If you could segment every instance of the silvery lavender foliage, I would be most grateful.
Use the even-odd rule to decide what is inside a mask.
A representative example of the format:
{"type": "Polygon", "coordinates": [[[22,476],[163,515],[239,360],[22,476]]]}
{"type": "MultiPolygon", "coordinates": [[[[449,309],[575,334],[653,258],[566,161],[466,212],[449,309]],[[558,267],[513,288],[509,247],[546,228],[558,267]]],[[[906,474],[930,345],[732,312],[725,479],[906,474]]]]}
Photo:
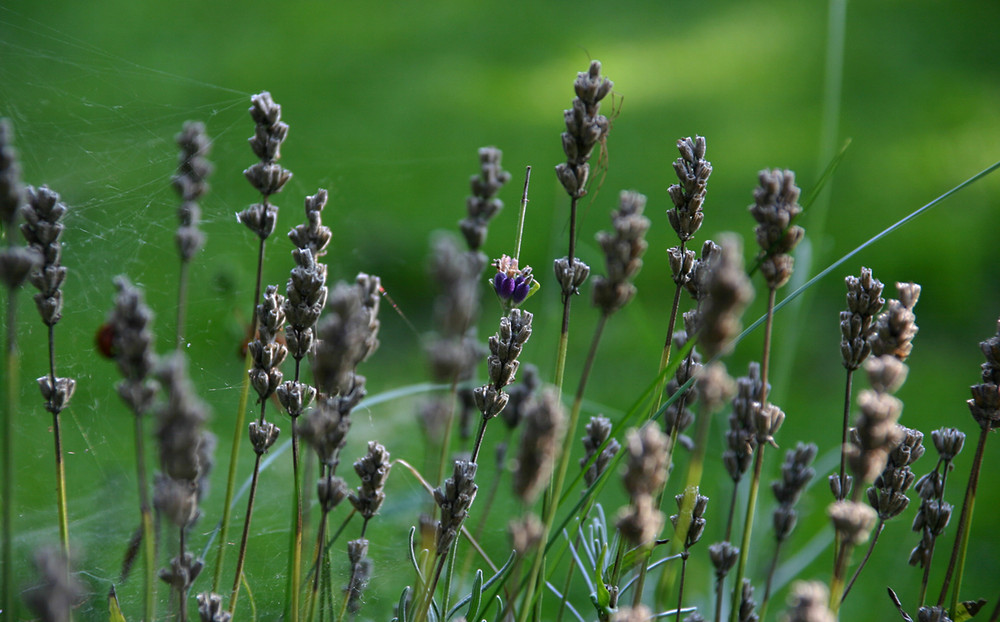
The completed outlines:
{"type": "Polygon", "coordinates": [[[236,215],[237,219],[263,240],[270,236],[275,228],[278,210],[277,206],[270,204],[268,200],[270,196],[279,192],[291,177],[292,173],[279,165],[277,161],[280,157],[280,146],[287,136],[288,126],[281,121],[281,106],[274,102],[269,92],[265,91],[251,97],[252,105],[248,111],[256,124],[255,133],[249,140],[252,149],[260,161],[244,171],[245,176],[254,188],[258,190],[263,197],[263,202],[252,205],[236,215]]]}
{"type": "Polygon", "coordinates": [[[669,221],[682,243],[691,240],[702,224],[703,216],[702,208],[706,193],[707,182],[712,170],[711,163],[704,159],[706,148],[705,137],[697,136],[693,139],[689,137],[677,140],[677,146],[681,156],[672,164],[680,183],[671,185],[667,190],[675,207],[667,211],[669,221]]]}
{"type": "Polygon", "coordinates": [[[600,308],[606,316],[620,309],[631,300],[637,290],[631,282],[638,273],[642,265],[641,258],[647,247],[645,235],[651,223],[643,214],[646,201],[646,197],[638,193],[625,191],[620,194],[618,209],[613,212],[611,216],[614,233],[602,232],[597,235],[597,240],[605,253],[607,276],[595,276],[594,289],[594,304],[600,308]]]}
{"type": "Polygon", "coordinates": [[[205,235],[198,227],[200,220],[200,208],[197,201],[208,191],[207,177],[213,172],[213,167],[207,158],[212,143],[206,133],[204,124],[200,122],[187,121],[175,139],[180,151],[177,171],[171,180],[182,201],[178,211],[180,225],[176,234],[176,240],[182,263],[190,260],[204,245],[205,235]]]}
{"type": "Polygon", "coordinates": [[[486,241],[488,222],[502,210],[503,204],[495,195],[510,180],[511,175],[501,168],[502,151],[491,146],[479,149],[480,174],[471,176],[470,183],[472,194],[466,201],[468,216],[458,224],[471,251],[478,251],[486,241]]]}
{"type": "Polygon", "coordinates": [[[774,169],[760,171],[759,176],[759,185],[754,191],[755,204],[748,209],[758,224],[754,229],[756,240],[761,249],[761,269],[769,288],[776,289],[786,283],[792,274],[794,260],[789,254],[804,236],[804,229],[792,223],[803,209],[797,203],[800,191],[796,184],[794,171],[774,169]]]}

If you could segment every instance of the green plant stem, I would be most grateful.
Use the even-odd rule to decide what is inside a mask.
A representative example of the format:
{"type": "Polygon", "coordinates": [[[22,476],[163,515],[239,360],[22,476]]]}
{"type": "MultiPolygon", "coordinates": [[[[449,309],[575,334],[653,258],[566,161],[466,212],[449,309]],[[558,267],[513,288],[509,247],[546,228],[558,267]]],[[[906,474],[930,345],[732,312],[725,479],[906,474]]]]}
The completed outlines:
{"type": "MultiPolygon", "coordinates": [[[[186,622],[187,618],[187,609],[186,605],[187,589],[186,587],[178,590],[178,609],[180,622],[186,622]]],[[[179,527],[179,555],[182,560],[184,557],[186,547],[185,542],[185,527],[179,527]]]]}
{"type": "Polygon", "coordinates": [[[955,581],[950,609],[953,618],[959,602],[959,596],[968,544],[968,538],[971,527],[971,522],[979,476],[989,430],[989,426],[981,428],[981,432],[972,466],[960,515],[956,538],[937,604],[941,607],[945,599],[949,585],[953,577],[955,581]]]}
{"type": "MultiPolygon", "coordinates": [[[[569,325],[572,294],[563,293],[563,312],[560,335],[557,352],[557,357],[554,381],[558,394],[561,398],[568,347],[569,325]]],[[[578,199],[575,197],[571,198],[570,211],[568,258],[568,265],[571,272],[574,267],[574,261],[578,199]]]]}
{"type": "MultiPolygon", "coordinates": [[[[760,483],[765,446],[764,442],[758,444],[754,460],[754,468],[751,480],[743,534],[737,565],[737,571],[734,584],[730,620],[736,622],[740,603],[743,580],[745,576],[751,533],[760,483]]],[[[767,395],[769,363],[770,348],[773,326],[773,319],[775,310],[776,288],[769,287],[762,360],[761,365],[761,386],[760,405],[766,405],[767,395]]]]}
{"type": "MultiPolygon", "coordinates": [[[[682,288],[680,284],[676,283],[675,291],[670,313],[665,339],[658,371],[660,375],[669,363],[672,346],[673,336],[676,326],[676,322],[679,310],[681,292],[682,288]]],[[[662,403],[663,393],[668,382],[667,378],[664,374],[657,387],[656,392],[656,397],[651,414],[658,411],[662,403]]],[[[682,255],[685,253],[685,242],[682,240],[679,247],[682,255]]]]}
{"type": "Polygon", "coordinates": [[[843,416],[839,474],[840,492],[836,500],[843,500],[846,496],[847,492],[846,475],[846,450],[848,442],[848,436],[851,398],[852,396],[852,384],[854,369],[847,369],[845,385],[843,416]]]}
{"type": "MultiPolygon", "coordinates": [[[[561,448],[559,462],[549,489],[549,502],[545,508],[542,541],[547,541],[555,520],[555,513],[559,506],[558,502],[565,479],[571,454],[572,444],[576,436],[576,430],[578,425],[587,381],[595,359],[598,345],[609,315],[603,313],[598,321],[588,354],[584,365],[561,448]]],[[[517,622],[524,622],[534,600],[542,569],[542,563],[545,556],[540,552],[535,557],[529,576],[524,605],[517,622]]],[[[564,320],[568,320],[568,313],[564,315],[564,320]]],[[[564,329],[568,330],[568,324],[564,323],[564,329]]],[[[567,301],[565,309],[569,309],[567,301]]]]}
{"type": "Polygon", "coordinates": [[[476,438],[471,457],[471,462],[478,464],[478,457],[483,441],[488,420],[487,418],[481,416],[476,438]]]}
{"type": "Polygon", "coordinates": [[[449,409],[444,431],[444,435],[442,439],[435,481],[440,482],[442,481],[446,469],[453,430],[455,422],[455,411],[457,396],[457,387],[458,383],[457,377],[452,379],[448,397],[449,409]]]}
{"type": "Polygon", "coordinates": [[[140,511],[144,557],[144,588],[145,620],[154,620],[155,604],[155,593],[156,551],[154,530],[146,476],[142,419],[142,413],[134,413],[134,427],[136,462],[140,511]]]}
{"type": "Polygon", "coordinates": [[[321,563],[323,556],[324,545],[323,541],[328,521],[328,512],[323,510],[318,530],[316,544],[316,552],[314,558],[314,575],[312,585],[312,596],[309,603],[308,612],[306,621],[310,622],[314,621],[315,607],[318,598],[321,570],[321,563]]]}
{"type": "Polygon", "coordinates": [[[869,560],[879,537],[883,530],[885,525],[884,519],[880,518],[874,533],[870,540],[869,546],[864,557],[856,569],[851,579],[847,584],[841,597],[841,603],[845,600],[852,587],[863,569],[869,560]]]}
{"type": "Polygon", "coordinates": [[[299,622],[300,603],[301,563],[303,532],[303,507],[302,502],[301,479],[299,471],[299,446],[296,422],[297,417],[292,417],[292,451],[293,473],[293,522],[292,547],[289,555],[288,594],[292,622],[299,622]]]}
{"type": "Polygon", "coordinates": [[[228,611],[234,616],[240,587],[245,559],[253,508],[259,477],[261,457],[262,454],[257,453],[248,497],[248,501],[243,530],[237,562],[234,581],[228,611]]]}
{"type": "Polygon", "coordinates": [[[8,288],[6,316],[5,347],[5,367],[4,372],[6,393],[3,408],[3,520],[3,584],[0,605],[0,609],[9,613],[12,618],[16,616],[15,599],[13,591],[13,516],[14,490],[13,481],[14,459],[14,415],[17,410],[17,395],[19,375],[19,354],[16,343],[16,289],[8,288]]]}
{"type": "Polygon", "coordinates": [[[833,576],[830,583],[830,598],[828,606],[832,613],[836,616],[841,605],[844,591],[844,581],[846,568],[853,546],[850,542],[844,541],[838,552],[833,576]]]}
{"type": "Polygon", "coordinates": [[[520,206],[518,222],[515,240],[515,253],[514,257],[515,261],[519,260],[524,225],[528,200],[528,191],[530,179],[531,165],[526,167],[522,198],[520,206]]]}
{"type": "Polygon", "coordinates": [[[675,614],[675,619],[679,621],[682,609],[683,597],[684,582],[686,571],[686,565],[689,555],[687,548],[685,548],[682,554],[681,561],[682,559],[678,593],[678,602],[675,614]]]}
{"type": "MultiPolygon", "coordinates": [[[[232,497],[235,493],[236,479],[240,447],[245,427],[245,419],[249,395],[250,382],[249,373],[253,361],[248,348],[245,357],[242,386],[237,408],[227,481],[227,486],[224,501],[215,571],[213,577],[212,591],[217,592],[220,584],[231,516],[232,497]]],[[[252,340],[257,330],[257,306],[260,295],[262,276],[262,269],[265,251],[265,239],[259,240],[255,288],[250,325],[252,340]]],[[[266,204],[267,198],[263,198],[266,204]]]]}
{"type": "Polygon", "coordinates": [[[184,340],[184,327],[186,315],[187,295],[189,276],[189,269],[190,261],[181,260],[178,283],[178,294],[176,324],[176,350],[182,351],[184,340]]]}
{"type": "MultiPolygon", "coordinates": [[[[53,410],[51,400],[47,405],[47,409],[52,413],[56,480],[57,509],[61,551],[67,560],[69,559],[69,542],[68,521],[66,497],[65,473],[61,435],[61,428],[59,416],[59,411],[53,410]]],[[[49,374],[50,387],[54,393],[56,386],[54,331],[54,325],[49,325],[47,330],[48,340],[49,374]]]]}

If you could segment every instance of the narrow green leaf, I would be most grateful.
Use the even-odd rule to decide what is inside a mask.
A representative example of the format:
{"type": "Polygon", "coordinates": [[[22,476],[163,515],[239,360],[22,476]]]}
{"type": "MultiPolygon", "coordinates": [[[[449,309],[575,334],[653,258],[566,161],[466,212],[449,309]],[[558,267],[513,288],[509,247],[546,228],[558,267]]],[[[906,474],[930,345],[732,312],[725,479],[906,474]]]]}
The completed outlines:
{"type": "Polygon", "coordinates": [[[466,619],[471,622],[479,621],[479,610],[482,598],[483,582],[483,574],[481,569],[477,569],[471,590],[469,606],[466,619]]]}
{"type": "Polygon", "coordinates": [[[109,613],[109,618],[110,622],[127,622],[120,608],[114,585],[112,585],[109,591],[108,597],[109,613]]]}

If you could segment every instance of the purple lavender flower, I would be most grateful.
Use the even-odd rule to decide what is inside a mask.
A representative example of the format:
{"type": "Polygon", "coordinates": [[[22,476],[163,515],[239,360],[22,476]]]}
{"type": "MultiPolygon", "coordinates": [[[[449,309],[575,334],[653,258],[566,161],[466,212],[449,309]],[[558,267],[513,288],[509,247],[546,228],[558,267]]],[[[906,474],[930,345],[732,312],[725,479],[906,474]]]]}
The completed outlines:
{"type": "Polygon", "coordinates": [[[516,306],[522,303],[531,292],[535,283],[530,266],[519,269],[517,260],[503,254],[494,264],[498,271],[492,281],[496,293],[503,303],[516,306]]]}

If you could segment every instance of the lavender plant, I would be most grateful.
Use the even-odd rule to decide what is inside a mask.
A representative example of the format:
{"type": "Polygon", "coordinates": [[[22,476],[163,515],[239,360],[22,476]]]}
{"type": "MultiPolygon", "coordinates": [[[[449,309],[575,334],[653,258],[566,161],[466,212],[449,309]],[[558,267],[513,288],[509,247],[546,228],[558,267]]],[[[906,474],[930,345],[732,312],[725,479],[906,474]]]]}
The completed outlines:
{"type": "MultiPolygon", "coordinates": [[[[785,590],[775,576],[814,474],[817,445],[800,443],[788,452],[773,490],[774,543],[751,539],[766,456],[786,415],[770,401],[769,365],[778,291],[792,275],[792,250],[805,234],[796,222],[802,209],[793,173],[779,169],[762,171],[750,210],[756,220],[757,262],[768,292],[761,359],[733,382],[721,360],[739,346],[742,312],[753,296],[738,237],[704,242],[699,257],[687,247],[702,224],[706,184],[711,171],[702,136],[680,140],[667,219],[681,243],[667,253],[674,283],[666,345],[641,397],[627,395],[579,431],[590,378],[602,379],[597,352],[607,322],[633,300],[650,226],[643,194],[622,192],[609,231],[596,236],[607,266],[590,287],[598,321],[585,358],[568,358],[570,298],[583,286],[590,269],[577,257],[578,202],[587,192],[592,151],[602,147],[610,124],[598,108],[612,87],[597,62],[578,76],[556,175],[570,198],[569,255],[555,262],[563,317],[553,370],[523,366],[528,336],[547,327],[540,312],[520,308],[537,285],[519,253],[527,200],[526,180],[513,255],[487,253],[487,223],[502,210],[500,194],[507,180],[497,148],[483,148],[461,229],[468,251],[447,240],[436,242],[431,274],[442,293],[433,306],[436,335],[427,345],[435,381],[439,399],[425,407],[428,443],[409,443],[397,432],[392,455],[374,438],[353,465],[357,487],[337,468],[350,450],[349,433],[359,412],[379,421],[385,392],[368,397],[368,382],[357,370],[379,347],[381,279],[364,273],[327,289],[325,257],[331,234],[321,217],[328,195],[322,188],[305,200],[305,221],[288,234],[295,247],[284,297],[273,284],[260,293],[265,241],[276,227],[277,209],[269,200],[291,177],[277,162],[288,129],[267,92],[253,97],[251,147],[260,161],[244,173],[263,199],[238,216],[259,238],[257,284],[246,383],[254,388],[260,408],[249,432],[255,456],[229,604],[211,586],[192,599],[205,564],[194,548],[212,447],[206,410],[194,396],[180,357],[157,360],[143,296],[123,278],[104,336],[125,378],[117,389],[134,416],[141,527],[128,556],[144,555],[143,585],[122,587],[143,593],[143,619],[153,620],[167,597],[156,593],[153,568],[171,588],[169,611],[183,621],[195,599],[201,620],[230,621],[243,586],[258,588],[255,567],[274,575],[273,556],[250,544],[254,507],[283,485],[266,476],[265,454],[291,446],[292,508],[283,616],[298,621],[388,617],[384,593],[402,588],[393,615],[401,621],[588,619],[645,620],[649,618],[767,620],[769,603],[785,590]],[[452,457],[451,427],[456,408],[468,406],[481,415],[470,453],[452,457]],[[476,343],[481,296],[492,289],[503,311],[485,352],[476,343]],[[150,499],[144,455],[146,414],[155,414],[159,461],[150,499]],[[291,418],[291,440],[278,446],[278,427],[265,416],[273,395],[291,418]],[[416,573],[404,588],[405,574],[380,559],[393,549],[403,550],[416,573]],[[414,524],[409,540],[374,517],[406,513],[414,524]],[[678,444],[690,450],[682,480],[670,480],[678,444]],[[580,376],[572,401],[560,397],[567,367],[580,376]],[[747,479],[741,541],[733,537],[742,481],[747,479]],[[492,535],[502,521],[512,537],[510,557],[492,535]],[[682,287],[695,301],[676,331],[682,287]],[[659,590],[653,595],[643,588],[647,574],[662,567],[659,590]],[[299,487],[315,468],[316,497],[309,501],[299,487]],[[700,594],[697,572],[707,569],[715,593],[700,594]],[[666,547],[667,497],[673,497],[671,546],[666,547]],[[772,556],[758,577],[751,562],[767,551],[772,556]],[[487,423],[500,415],[506,424],[504,439],[487,423]],[[706,463],[712,447],[722,448],[722,465],[706,463]],[[725,535],[709,547],[697,547],[704,534],[725,535]],[[727,509],[709,510],[709,496],[729,501],[727,509]],[[502,447],[496,460],[483,459],[491,444],[502,447]],[[153,510],[167,536],[156,540],[153,510]],[[314,451],[300,456],[299,437],[314,451]],[[567,465],[576,458],[581,468],[572,476],[567,465]],[[420,507],[433,507],[433,515],[417,516],[420,507]],[[506,451],[518,427],[518,447],[506,451]],[[725,417],[729,429],[711,428],[725,417]]],[[[981,604],[959,600],[973,508],[985,454],[985,434],[997,427],[999,335],[980,344],[987,360],[969,405],[981,433],[939,598],[925,603],[930,566],[952,509],[944,497],[945,481],[965,439],[960,431],[945,428],[931,435],[941,460],[917,483],[911,467],[923,451],[921,432],[897,425],[902,403],[892,395],[902,384],[916,328],[913,310],[921,288],[905,282],[882,314],[881,284],[866,267],[848,282],[848,309],[841,314],[841,356],[847,375],[845,417],[850,411],[852,372],[864,368],[871,388],[859,393],[855,428],[844,432],[841,463],[829,477],[837,501],[829,508],[835,563],[829,584],[795,583],[784,620],[826,622],[835,618],[868,560],[897,553],[874,547],[887,522],[908,512],[911,487],[921,499],[913,525],[921,537],[909,560],[924,567],[916,611],[919,620],[973,617],[981,604]],[[868,540],[869,548],[849,581],[852,550],[868,540]]],[[[30,273],[33,255],[47,257],[34,279],[44,286],[39,304],[51,332],[61,310],[60,205],[52,193],[37,191],[26,228],[41,247],[33,254],[13,250],[9,235],[22,201],[5,126],[0,126],[4,235],[3,276],[9,292],[30,273]]],[[[209,165],[202,159],[209,143],[195,124],[182,132],[182,164],[173,181],[182,196],[182,267],[204,241],[194,228],[209,165]]],[[[76,603],[77,586],[63,556],[46,564],[50,591],[31,600],[42,619],[65,619],[76,603]]],[[[219,529],[214,584],[223,568],[237,461],[233,453],[219,529]]],[[[49,403],[64,405],[73,385],[58,382],[53,363],[41,386],[49,403]]],[[[10,597],[10,522],[5,513],[5,604],[10,597]]],[[[183,340],[184,275],[178,286],[178,345],[183,340]]],[[[268,602],[260,617],[279,615],[268,602]]]]}

